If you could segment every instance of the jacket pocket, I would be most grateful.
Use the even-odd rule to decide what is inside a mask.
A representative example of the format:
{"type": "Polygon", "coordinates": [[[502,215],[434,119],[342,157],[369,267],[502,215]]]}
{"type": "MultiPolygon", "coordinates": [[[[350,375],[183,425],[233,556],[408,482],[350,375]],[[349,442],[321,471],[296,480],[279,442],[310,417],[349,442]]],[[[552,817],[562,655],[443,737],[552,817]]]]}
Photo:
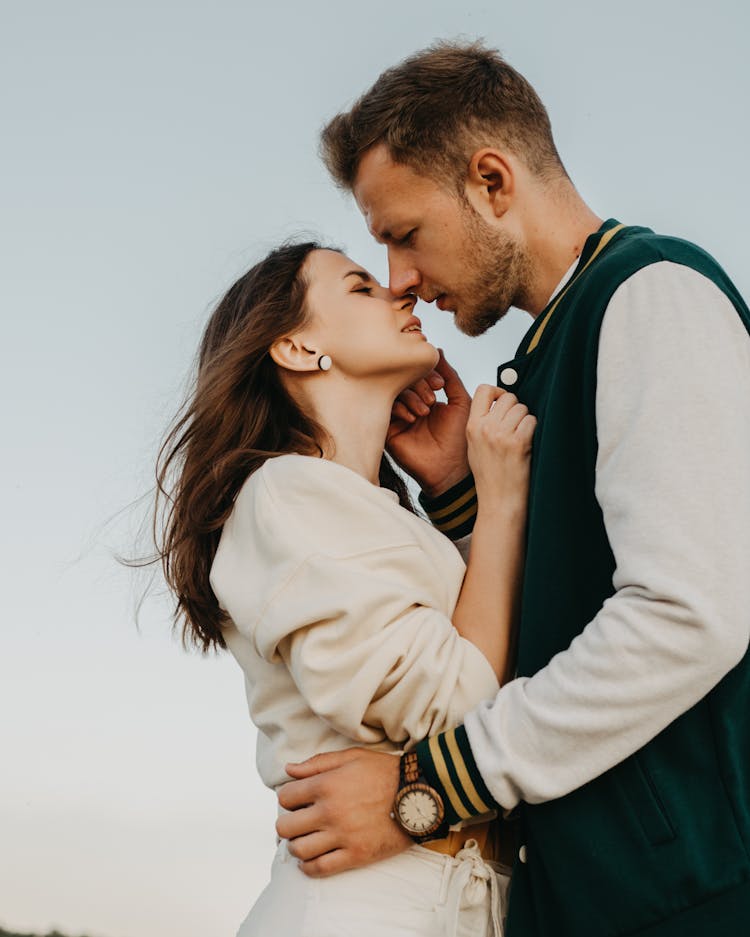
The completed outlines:
{"type": "Polygon", "coordinates": [[[670,842],[676,838],[676,831],[656,786],[640,754],[636,753],[619,766],[616,773],[623,795],[631,807],[642,831],[648,842],[655,846],[670,842]]]}

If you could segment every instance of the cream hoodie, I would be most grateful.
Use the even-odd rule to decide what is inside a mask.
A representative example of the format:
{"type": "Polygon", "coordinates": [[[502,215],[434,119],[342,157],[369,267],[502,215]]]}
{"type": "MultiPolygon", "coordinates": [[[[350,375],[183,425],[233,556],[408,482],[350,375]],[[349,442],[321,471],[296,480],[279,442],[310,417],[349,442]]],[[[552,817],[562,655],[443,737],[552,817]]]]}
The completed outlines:
{"type": "Polygon", "coordinates": [[[333,462],[307,456],[287,455],[270,460],[248,478],[224,527],[211,572],[211,587],[233,621],[225,630],[226,643],[244,671],[251,718],[258,728],[257,763],[262,780],[272,789],[288,779],[282,766],[317,753],[359,745],[390,751],[406,750],[422,739],[458,724],[470,708],[495,696],[500,686],[489,663],[474,645],[460,637],[450,622],[466,568],[455,546],[427,522],[402,508],[394,492],[376,487],[360,475],[333,462]]]}

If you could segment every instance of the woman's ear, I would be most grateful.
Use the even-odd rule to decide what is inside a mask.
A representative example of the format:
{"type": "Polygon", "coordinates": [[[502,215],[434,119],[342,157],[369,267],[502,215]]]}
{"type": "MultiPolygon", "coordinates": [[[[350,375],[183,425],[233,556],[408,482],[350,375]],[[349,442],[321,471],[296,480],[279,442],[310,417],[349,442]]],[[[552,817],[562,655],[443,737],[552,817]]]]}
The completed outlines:
{"type": "Polygon", "coordinates": [[[282,338],[273,343],[269,351],[270,356],[278,366],[290,371],[299,372],[306,372],[318,370],[318,362],[319,353],[305,345],[300,336],[290,335],[282,338]]]}
{"type": "Polygon", "coordinates": [[[475,209],[484,216],[490,215],[495,218],[501,218],[509,208],[513,197],[515,180],[513,162],[507,155],[496,149],[484,148],[474,153],[469,163],[466,185],[466,196],[475,209]]]}

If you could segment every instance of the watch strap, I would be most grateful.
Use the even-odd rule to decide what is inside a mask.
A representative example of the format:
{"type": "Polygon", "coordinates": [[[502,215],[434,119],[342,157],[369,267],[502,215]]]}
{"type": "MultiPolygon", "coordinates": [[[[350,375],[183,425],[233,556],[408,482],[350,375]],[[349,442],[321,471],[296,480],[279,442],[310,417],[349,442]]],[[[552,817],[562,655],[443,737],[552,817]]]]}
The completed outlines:
{"type": "MultiPolygon", "coordinates": [[[[400,776],[398,794],[406,787],[417,784],[430,786],[426,778],[421,771],[417,752],[413,750],[402,755],[400,759],[400,776]]],[[[449,831],[449,825],[444,816],[443,820],[437,829],[426,835],[418,835],[406,830],[415,842],[419,844],[437,839],[445,838],[449,831]]],[[[435,792],[443,803],[443,809],[445,809],[445,801],[436,789],[435,792]]]]}
{"type": "Polygon", "coordinates": [[[399,789],[407,785],[407,784],[418,783],[420,779],[420,772],[419,763],[416,751],[411,751],[402,755],[400,761],[400,774],[399,789]]]}

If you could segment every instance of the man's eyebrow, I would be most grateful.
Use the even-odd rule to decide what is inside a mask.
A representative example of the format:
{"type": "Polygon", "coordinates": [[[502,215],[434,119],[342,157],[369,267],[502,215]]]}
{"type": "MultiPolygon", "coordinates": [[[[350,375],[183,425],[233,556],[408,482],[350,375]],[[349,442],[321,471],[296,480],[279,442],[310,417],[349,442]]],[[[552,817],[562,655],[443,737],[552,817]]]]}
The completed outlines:
{"type": "Polygon", "coordinates": [[[378,231],[375,229],[371,229],[371,233],[374,239],[378,242],[383,243],[387,243],[393,240],[393,236],[390,230],[386,229],[382,231],[378,231]]]}
{"type": "Polygon", "coordinates": [[[367,281],[371,280],[371,276],[365,271],[361,270],[352,270],[343,275],[342,279],[346,279],[348,277],[353,275],[360,277],[363,281],[367,281]]]}

